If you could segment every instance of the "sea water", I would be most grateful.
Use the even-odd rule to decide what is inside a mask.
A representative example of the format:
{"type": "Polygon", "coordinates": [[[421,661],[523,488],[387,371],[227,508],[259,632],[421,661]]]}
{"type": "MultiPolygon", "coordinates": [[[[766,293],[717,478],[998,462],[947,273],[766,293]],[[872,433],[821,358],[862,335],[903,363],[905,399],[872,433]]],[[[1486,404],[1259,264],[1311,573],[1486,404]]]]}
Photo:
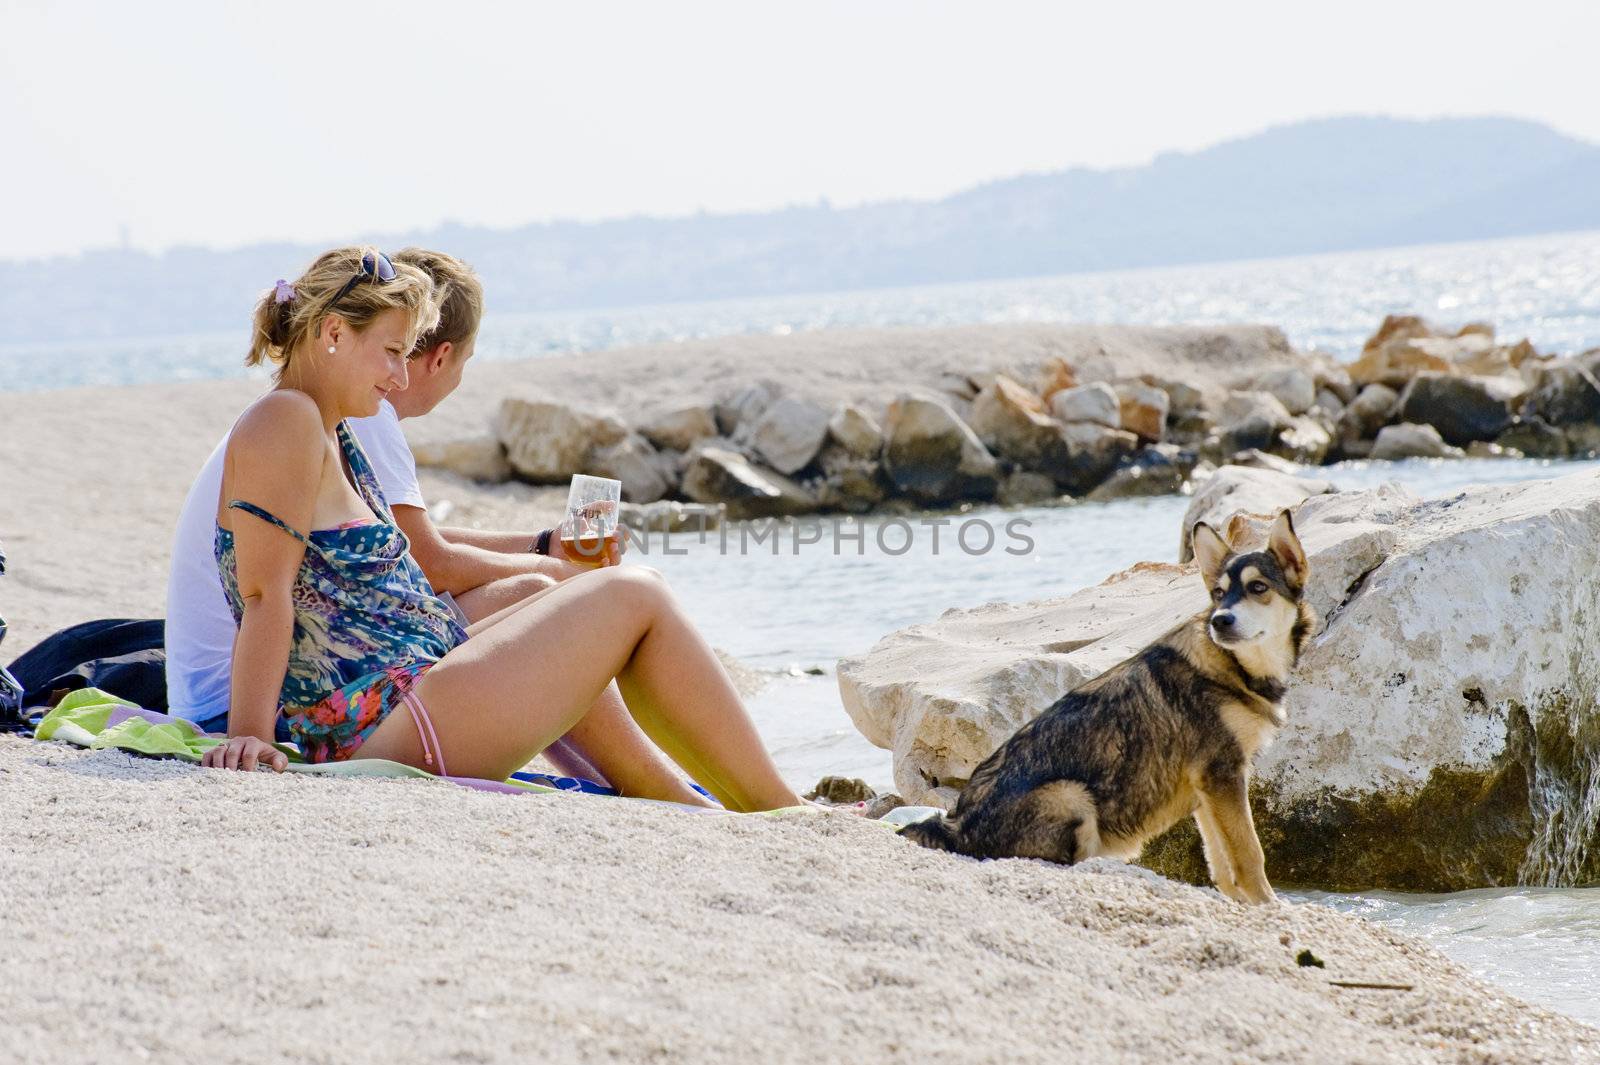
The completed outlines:
{"type": "MultiPolygon", "coordinates": [[[[1508,339],[1530,338],[1541,351],[1571,354],[1600,344],[1600,231],[1217,264],[1077,274],[1054,277],[610,309],[520,313],[490,312],[479,337],[478,358],[517,359],[734,334],[783,334],[825,328],[1031,322],[1153,325],[1267,323],[1282,327],[1296,346],[1352,358],[1387,313],[1419,313],[1445,324],[1490,321],[1508,339]]],[[[238,330],[196,334],[175,326],[174,335],[65,343],[10,343],[0,334],[0,391],[28,391],[84,385],[111,385],[241,376],[251,293],[242,293],[238,330]]]]}

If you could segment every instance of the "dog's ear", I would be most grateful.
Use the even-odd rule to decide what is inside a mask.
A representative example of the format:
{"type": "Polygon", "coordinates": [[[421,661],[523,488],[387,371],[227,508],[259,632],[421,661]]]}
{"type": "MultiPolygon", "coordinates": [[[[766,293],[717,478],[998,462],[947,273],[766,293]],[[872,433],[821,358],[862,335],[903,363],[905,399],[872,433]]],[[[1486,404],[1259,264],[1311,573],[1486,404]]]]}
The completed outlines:
{"type": "Polygon", "coordinates": [[[1208,590],[1215,584],[1222,571],[1222,567],[1232,550],[1228,542],[1208,524],[1204,522],[1197,522],[1192,531],[1192,544],[1194,556],[1199,565],[1202,577],[1208,590]]]}
{"type": "Polygon", "coordinates": [[[1289,584],[1296,589],[1303,588],[1308,574],[1308,560],[1303,547],[1295,531],[1290,513],[1287,509],[1282,511],[1274,522],[1268,538],[1268,550],[1279,563],[1289,584]]]}

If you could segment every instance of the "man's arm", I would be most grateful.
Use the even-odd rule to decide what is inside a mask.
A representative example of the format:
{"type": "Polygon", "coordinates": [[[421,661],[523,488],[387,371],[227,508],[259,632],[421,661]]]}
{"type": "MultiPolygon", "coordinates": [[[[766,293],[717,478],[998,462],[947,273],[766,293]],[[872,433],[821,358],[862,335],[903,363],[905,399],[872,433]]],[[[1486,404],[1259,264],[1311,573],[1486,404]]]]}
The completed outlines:
{"type": "Polygon", "coordinates": [[[593,568],[528,552],[538,533],[515,534],[475,533],[473,542],[459,542],[441,532],[433,523],[425,508],[401,504],[392,507],[396,522],[410,541],[411,552],[435,590],[456,595],[498,579],[530,573],[539,573],[561,580],[593,568]]]}
{"type": "Polygon", "coordinates": [[[446,527],[437,530],[444,540],[451,544],[460,545],[496,552],[527,552],[539,532],[497,532],[462,528],[446,527]]]}

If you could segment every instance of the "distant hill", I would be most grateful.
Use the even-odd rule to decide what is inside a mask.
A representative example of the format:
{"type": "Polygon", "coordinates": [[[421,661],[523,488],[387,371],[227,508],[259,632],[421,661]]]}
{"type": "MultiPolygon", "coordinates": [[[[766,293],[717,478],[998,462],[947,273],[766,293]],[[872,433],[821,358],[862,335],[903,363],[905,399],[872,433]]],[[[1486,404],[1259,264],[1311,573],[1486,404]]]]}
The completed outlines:
{"type": "MultiPolygon", "coordinates": [[[[1164,153],[1147,166],[1109,170],[1076,169],[997,180],[934,202],[887,202],[845,209],[808,206],[761,213],[543,224],[503,230],[456,226],[374,239],[387,248],[413,243],[440,247],[475,263],[495,311],[597,307],[1033,276],[1600,228],[1600,147],[1567,138],[1537,123],[1499,118],[1412,120],[1349,116],[1288,125],[1190,154],[1164,153]]],[[[161,255],[111,250],[43,261],[0,263],[0,343],[194,332],[242,325],[254,294],[319,251],[313,246],[259,245],[233,251],[177,249],[161,255]]]]}

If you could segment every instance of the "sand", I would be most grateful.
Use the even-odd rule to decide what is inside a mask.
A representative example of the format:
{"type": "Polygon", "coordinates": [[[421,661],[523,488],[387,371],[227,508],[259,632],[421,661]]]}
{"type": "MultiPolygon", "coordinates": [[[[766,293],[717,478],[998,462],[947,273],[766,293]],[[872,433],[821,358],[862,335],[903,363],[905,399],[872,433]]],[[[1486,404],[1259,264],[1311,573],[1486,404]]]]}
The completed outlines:
{"type": "Polygon", "coordinates": [[[256,1062],[526,1061],[869,1062],[1483,1062],[1600,1061],[1600,1031],[1511,1000],[1421,945],[1316,905],[1250,909],[1111,861],[1064,869],[1029,860],[983,863],[912,847],[881,826],[844,815],[704,816],[650,804],[573,796],[497,797],[428,781],[342,780],[208,771],[179,763],[0,738],[0,985],[11,989],[0,1060],[256,1062]],[[1339,989],[1330,979],[1411,984],[1411,990],[1339,989]],[[1310,949],[1327,968],[1296,965],[1299,950],[1310,949]]]}
{"type": "MultiPolygon", "coordinates": [[[[0,1061],[504,1061],[891,1062],[995,1061],[1484,1062],[1600,1061],[1600,1031],[1508,998],[1415,941],[1312,905],[1253,910],[1114,862],[1065,870],[1029,861],[981,863],[911,847],[880,826],[841,816],[709,817],[660,806],[569,796],[504,798],[424,781],[339,780],[235,774],[0,736],[0,987],[7,988],[0,1061]],[[1412,984],[1412,990],[1336,989],[1329,978],[1412,984]],[[1303,947],[1326,961],[1326,970],[1295,964],[1303,947]]],[[[93,616],[161,616],[172,523],[193,473],[262,383],[241,381],[0,395],[0,535],[13,569],[0,582],[0,612],[13,626],[0,658],[11,658],[47,632],[93,616]]],[[[436,422],[438,432],[479,431],[502,393],[536,388],[568,401],[630,408],[704,395],[739,376],[790,376],[818,394],[860,395],[898,380],[935,386],[953,359],[979,368],[1075,350],[1088,364],[1123,332],[1019,327],[897,333],[876,363],[865,357],[887,334],[819,334],[796,345],[763,338],[476,368],[436,422]]],[[[561,502],[560,489],[484,489],[429,473],[424,490],[455,503],[462,524],[539,526],[561,502]]]]}

